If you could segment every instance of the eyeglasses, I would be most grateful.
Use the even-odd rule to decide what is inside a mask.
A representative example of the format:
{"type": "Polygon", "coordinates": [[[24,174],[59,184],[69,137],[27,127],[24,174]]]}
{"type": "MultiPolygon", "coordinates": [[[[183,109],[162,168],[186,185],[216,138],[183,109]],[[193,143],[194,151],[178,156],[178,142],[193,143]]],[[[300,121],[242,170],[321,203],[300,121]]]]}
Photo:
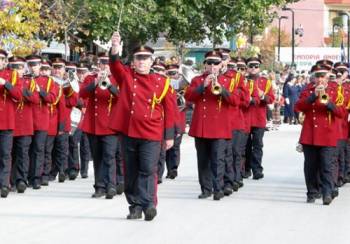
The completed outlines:
{"type": "Polygon", "coordinates": [[[176,71],[167,71],[167,75],[170,76],[174,76],[178,74],[178,72],[176,71]]]}
{"type": "Polygon", "coordinates": [[[206,64],[209,65],[215,65],[215,66],[220,64],[221,62],[222,61],[214,60],[206,60],[206,64]]]}
{"type": "Polygon", "coordinates": [[[257,69],[261,66],[258,64],[249,64],[248,66],[249,68],[253,68],[257,69]]]}

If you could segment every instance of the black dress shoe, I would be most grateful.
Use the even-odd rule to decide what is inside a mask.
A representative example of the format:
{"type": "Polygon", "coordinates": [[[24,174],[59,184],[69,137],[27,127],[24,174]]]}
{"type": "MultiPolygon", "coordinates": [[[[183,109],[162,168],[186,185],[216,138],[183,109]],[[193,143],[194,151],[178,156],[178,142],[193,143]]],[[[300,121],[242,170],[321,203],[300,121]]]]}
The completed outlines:
{"type": "Polygon", "coordinates": [[[213,194],[206,192],[202,193],[197,197],[200,199],[205,199],[211,196],[213,194]]]}
{"type": "Polygon", "coordinates": [[[124,184],[122,183],[118,183],[120,184],[117,184],[116,190],[116,194],[119,195],[123,194],[124,190],[124,184]]]}
{"type": "Polygon", "coordinates": [[[67,176],[63,173],[59,173],[58,180],[61,184],[62,183],[65,181],[66,177],[67,176]]]}
{"type": "Polygon", "coordinates": [[[81,173],[81,178],[85,179],[88,178],[88,174],[84,173],[82,175],[81,173]]]}
{"type": "Polygon", "coordinates": [[[331,196],[324,196],[323,199],[323,205],[330,205],[330,204],[332,201],[333,200],[331,196]]]}
{"type": "Polygon", "coordinates": [[[96,188],[94,195],[93,193],[91,197],[94,198],[99,198],[105,196],[106,194],[104,190],[100,188],[98,188],[97,190],[96,188]]]}
{"type": "Polygon", "coordinates": [[[106,195],[106,199],[113,199],[113,198],[117,193],[116,189],[114,188],[116,187],[108,187],[106,195]]]}
{"type": "Polygon", "coordinates": [[[162,179],[158,179],[157,184],[162,184],[162,179]]]}
{"type": "Polygon", "coordinates": [[[1,198],[7,198],[8,195],[10,191],[9,187],[3,186],[1,189],[1,198]]]}
{"type": "Polygon", "coordinates": [[[127,215],[127,219],[131,220],[136,219],[141,219],[142,217],[142,208],[139,206],[130,206],[129,208],[129,212],[131,212],[127,215]]]}
{"type": "Polygon", "coordinates": [[[41,183],[40,182],[36,180],[33,184],[32,187],[35,191],[36,190],[41,189],[41,183]]]}
{"type": "Polygon", "coordinates": [[[237,182],[239,186],[239,188],[242,188],[244,185],[243,180],[239,181],[237,181],[237,182]]]}
{"type": "Polygon", "coordinates": [[[41,182],[41,186],[48,186],[49,184],[49,180],[47,178],[43,178],[41,182]]]}
{"type": "Polygon", "coordinates": [[[73,180],[72,181],[76,179],[78,175],[78,171],[74,169],[72,169],[71,171],[70,169],[68,176],[69,176],[69,180],[73,180]]]}
{"type": "Polygon", "coordinates": [[[333,199],[339,196],[339,191],[338,187],[335,187],[333,191],[332,192],[332,199],[333,199]]]}
{"type": "Polygon", "coordinates": [[[232,187],[233,191],[237,192],[239,189],[239,184],[237,182],[233,182],[233,183],[232,187]]]}
{"type": "Polygon", "coordinates": [[[233,189],[229,186],[226,186],[224,189],[224,194],[225,196],[229,196],[233,193],[233,189]]]}
{"type": "Polygon", "coordinates": [[[248,178],[252,175],[251,171],[245,171],[242,175],[243,178],[248,178]]]}
{"type": "Polygon", "coordinates": [[[344,178],[344,183],[350,183],[350,175],[346,175],[344,178]]]}
{"type": "Polygon", "coordinates": [[[315,197],[308,196],[307,199],[307,201],[305,202],[310,203],[315,203],[316,199],[315,197]]]}
{"type": "Polygon", "coordinates": [[[27,187],[28,186],[24,183],[26,182],[20,181],[19,181],[16,186],[18,194],[19,193],[24,193],[27,187]]]}
{"type": "Polygon", "coordinates": [[[343,179],[339,178],[341,179],[338,179],[336,186],[338,187],[342,187],[344,184],[344,183],[343,179]]]}
{"type": "Polygon", "coordinates": [[[254,173],[253,178],[254,180],[258,180],[264,178],[264,174],[259,172],[255,174],[254,173]]]}
{"type": "Polygon", "coordinates": [[[322,198],[322,194],[321,193],[317,193],[314,197],[317,199],[321,199],[322,198]]]}
{"type": "Polygon", "coordinates": [[[157,211],[156,208],[152,207],[150,207],[144,210],[145,219],[144,217],[145,222],[146,221],[150,221],[153,220],[156,216],[157,215],[157,211]]]}
{"type": "Polygon", "coordinates": [[[169,178],[171,179],[175,179],[176,178],[178,174],[177,175],[177,171],[178,170],[174,169],[170,171],[169,174],[169,178]]]}
{"type": "Polygon", "coordinates": [[[214,200],[218,201],[219,200],[223,198],[224,197],[224,193],[222,192],[214,192],[213,199],[214,200]]]}

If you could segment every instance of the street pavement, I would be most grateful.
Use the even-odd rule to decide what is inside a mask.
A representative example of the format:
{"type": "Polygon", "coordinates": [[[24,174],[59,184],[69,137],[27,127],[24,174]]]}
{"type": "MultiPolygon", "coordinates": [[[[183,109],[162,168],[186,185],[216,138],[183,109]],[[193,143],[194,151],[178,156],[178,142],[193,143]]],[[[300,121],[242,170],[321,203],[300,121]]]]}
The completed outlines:
{"type": "Polygon", "coordinates": [[[350,199],[350,184],[340,189],[340,196],[329,206],[323,206],[321,200],[317,200],[315,204],[306,204],[305,188],[303,174],[303,156],[295,150],[299,134],[300,127],[283,125],[279,131],[266,132],[264,140],[264,155],[263,162],[265,178],[259,181],[245,180],[245,186],[238,192],[219,201],[213,201],[212,198],[203,200],[196,199],[200,191],[197,176],[196,157],[193,139],[185,135],[182,147],[182,157],[178,178],[171,180],[165,179],[159,187],[159,197],[158,216],[151,222],[125,220],[129,209],[124,195],[118,196],[112,200],[90,198],[93,191],[93,172],[90,170],[88,179],[79,179],[62,183],[54,182],[38,191],[30,189],[24,194],[11,193],[7,199],[0,199],[0,244],[29,244],[114,243],[140,243],[144,244],[193,243],[229,244],[234,243],[244,244],[267,243],[271,244],[308,243],[349,243],[350,199]]]}

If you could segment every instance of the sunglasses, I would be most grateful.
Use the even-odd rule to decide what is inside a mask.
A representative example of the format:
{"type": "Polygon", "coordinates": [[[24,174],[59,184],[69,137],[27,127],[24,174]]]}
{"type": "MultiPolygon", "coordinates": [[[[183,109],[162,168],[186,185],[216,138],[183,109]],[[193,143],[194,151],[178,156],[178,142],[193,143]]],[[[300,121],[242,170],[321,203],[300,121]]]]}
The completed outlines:
{"type": "Polygon", "coordinates": [[[237,70],[240,71],[245,71],[246,69],[246,67],[238,67],[237,70]]]}
{"type": "Polygon", "coordinates": [[[152,56],[148,55],[136,55],[133,57],[137,60],[146,60],[150,58],[152,56]]]}
{"type": "Polygon", "coordinates": [[[75,73],[76,71],[77,70],[73,69],[68,68],[67,70],[66,68],[66,72],[71,72],[75,73]]]}
{"type": "Polygon", "coordinates": [[[53,69],[60,69],[65,67],[62,65],[53,65],[53,69]]]}
{"type": "Polygon", "coordinates": [[[178,72],[176,71],[168,71],[167,74],[169,76],[174,76],[178,74],[178,72]]]}
{"type": "Polygon", "coordinates": [[[249,64],[248,66],[249,68],[253,68],[257,69],[261,66],[258,64],[249,64]]]}
{"type": "Polygon", "coordinates": [[[319,72],[321,73],[316,73],[313,75],[317,78],[322,78],[326,76],[326,73],[323,73],[319,72]]]}
{"type": "Polygon", "coordinates": [[[99,64],[100,63],[101,64],[105,64],[103,65],[109,64],[109,60],[100,60],[99,64]]]}
{"type": "Polygon", "coordinates": [[[27,63],[29,67],[30,65],[31,67],[35,66],[40,65],[40,62],[29,62],[27,63]]]}
{"type": "Polygon", "coordinates": [[[164,71],[164,69],[155,67],[151,68],[156,72],[160,72],[164,71]]]}
{"type": "Polygon", "coordinates": [[[220,64],[221,62],[222,61],[214,60],[206,60],[206,64],[209,65],[215,65],[215,66],[220,64]]]}
{"type": "Polygon", "coordinates": [[[12,64],[9,66],[13,69],[24,69],[24,65],[20,64],[12,64]]]}

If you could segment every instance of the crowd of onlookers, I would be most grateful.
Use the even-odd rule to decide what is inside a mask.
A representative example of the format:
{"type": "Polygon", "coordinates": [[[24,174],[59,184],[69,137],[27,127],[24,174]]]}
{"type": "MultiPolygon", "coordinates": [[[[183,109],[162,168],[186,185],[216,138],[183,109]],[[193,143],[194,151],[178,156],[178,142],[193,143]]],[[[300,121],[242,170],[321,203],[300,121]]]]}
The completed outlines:
{"type": "Polygon", "coordinates": [[[294,111],[294,106],[298,99],[301,92],[304,87],[309,81],[309,73],[306,71],[296,71],[287,67],[281,72],[270,72],[264,71],[260,74],[266,77],[272,81],[273,88],[275,93],[275,99],[274,104],[268,106],[267,113],[267,118],[268,122],[267,126],[267,130],[277,130],[279,126],[283,123],[293,125],[299,124],[299,117],[298,113],[294,111]]]}

